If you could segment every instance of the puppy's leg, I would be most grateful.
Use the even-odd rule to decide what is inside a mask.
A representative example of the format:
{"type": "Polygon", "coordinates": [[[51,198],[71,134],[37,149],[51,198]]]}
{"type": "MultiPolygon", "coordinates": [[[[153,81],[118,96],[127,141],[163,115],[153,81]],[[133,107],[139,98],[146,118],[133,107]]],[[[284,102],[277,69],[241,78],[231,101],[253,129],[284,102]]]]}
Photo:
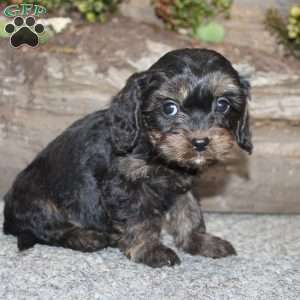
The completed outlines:
{"type": "Polygon", "coordinates": [[[56,246],[60,246],[71,249],[84,252],[92,252],[100,250],[108,246],[109,242],[108,235],[94,230],[89,230],[74,226],[71,224],[64,224],[59,229],[44,231],[43,238],[38,238],[33,232],[29,230],[20,232],[18,235],[18,247],[20,251],[26,250],[32,247],[37,243],[56,246]]]}
{"type": "Polygon", "coordinates": [[[33,201],[29,201],[30,205],[24,201],[17,202],[19,205],[8,203],[5,208],[5,217],[4,230],[6,234],[12,234],[17,236],[18,240],[18,247],[21,251],[32,247],[37,243],[64,247],[85,252],[89,252],[96,251],[108,246],[109,244],[108,234],[85,228],[73,221],[68,219],[68,215],[63,209],[59,208],[50,200],[37,200],[33,201]]]}
{"type": "Polygon", "coordinates": [[[175,252],[171,249],[160,243],[161,220],[158,218],[150,220],[147,220],[128,227],[125,234],[119,243],[119,247],[128,258],[136,262],[145,264],[152,267],[172,266],[180,263],[180,260],[175,252]]]}
{"type": "Polygon", "coordinates": [[[119,163],[119,172],[128,180],[132,182],[137,182],[138,180],[147,178],[150,174],[151,168],[144,159],[138,158],[140,157],[130,156],[126,156],[128,157],[124,157],[120,158],[119,163]]]}
{"type": "Polygon", "coordinates": [[[97,251],[109,246],[109,239],[107,234],[103,233],[93,230],[84,229],[79,227],[74,226],[72,229],[66,231],[63,235],[58,241],[58,245],[75,250],[86,252],[92,252],[97,251]]]}
{"type": "Polygon", "coordinates": [[[190,191],[182,196],[179,197],[176,203],[172,208],[166,217],[166,229],[174,236],[177,247],[182,248],[184,251],[193,255],[200,255],[208,257],[217,258],[225,257],[231,255],[236,255],[236,252],[232,245],[227,241],[207,233],[206,230],[203,216],[200,205],[190,191]]]}

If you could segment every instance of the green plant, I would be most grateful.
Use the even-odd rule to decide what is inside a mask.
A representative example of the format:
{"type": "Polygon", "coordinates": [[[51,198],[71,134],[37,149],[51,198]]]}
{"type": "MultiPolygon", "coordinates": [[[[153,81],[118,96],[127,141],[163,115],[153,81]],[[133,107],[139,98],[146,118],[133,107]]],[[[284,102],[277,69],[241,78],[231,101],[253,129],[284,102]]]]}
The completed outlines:
{"type": "Polygon", "coordinates": [[[269,9],[266,13],[265,20],[265,24],[267,28],[271,33],[275,35],[279,43],[284,45],[287,50],[296,57],[300,58],[300,3],[299,5],[295,5],[291,7],[289,14],[288,19],[284,19],[279,13],[277,9],[269,9]]]}
{"type": "Polygon", "coordinates": [[[300,4],[293,6],[290,10],[290,14],[288,20],[288,25],[287,27],[288,31],[288,35],[290,39],[296,41],[294,42],[300,46],[300,4]]]}
{"type": "Polygon", "coordinates": [[[94,22],[98,20],[98,21],[103,22],[107,19],[107,16],[114,12],[117,8],[118,4],[122,1],[118,0],[75,0],[74,2],[74,6],[82,13],[89,22],[94,22]]]}
{"type": "Polygon", "coordinates": [[[4,38],[8,37],[8,35],[5,31],[4,29],[7,23],[8,22],[0,20],[0,38],[4,38]]]}
{"type": "Polygon", "coordinates": [[[42,5],[46,7],[49,12],[65,14],[72,11],[78,11],[87,21],[92,22],[98,21],[103,22],[107,19],[108,16],[114,12],[117,8],[118,4],[120,4],[122,0],[36,0],[2,1],[0,0],[0,4],[1,3],[8,5],[14,2],[25,3],[31,4],[30,3],[42,5]]]}
{"type": "Polygon", "coordinates": [[[218,31],[217,35],[219,41],[220,33],[220,24],[216,26],[216,22],[212,21],[218,16],[229,17],[229,13],[233,2],[233,0],[153,0],[154,8],[157,16],[161,18],[169,29],[176,30],[183,28],[191,30],[191,32],[195,37],[199,37],[199,31],[201,31],[201,27],[209,26],[204,35],[211,33],[215,35],[214,28],[218,31]]]}
{"type": "Polygon", "coordinates": [[[196,30],[194,34],[195,36],[204,42],[212,42],[210,43],[217,42],[222,42],[224,39],[225,34],[223,26],[215,22],[212,22],[212,21],[204,25],[200,25],[196,30]]]}
{"type": "Polygon", "coordinates": [[[78,11],[86,20],[90,22],[94,22],[98,21],[102,22],[106,21],[107,17],[114,12],[117,8],[118,4],[120,4],[121,0],[49,0],[45,1],[41,1],[50,11],[61,10],[66,12],[71,11],[78,11]]]}

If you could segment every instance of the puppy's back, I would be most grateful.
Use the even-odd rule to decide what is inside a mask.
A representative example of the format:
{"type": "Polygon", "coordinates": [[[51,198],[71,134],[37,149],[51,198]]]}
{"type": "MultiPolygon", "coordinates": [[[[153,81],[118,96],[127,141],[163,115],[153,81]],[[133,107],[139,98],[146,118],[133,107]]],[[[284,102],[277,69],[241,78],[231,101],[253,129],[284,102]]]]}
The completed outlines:
{"type": "Polygon", "coordinates": [[[45,147],[27,167],[18,174],[10,189],[4,197],[5,204],[4,213],[4,221],[3,230],[5,234],[9,234],[18,235],[19,231],[26,228],[26,224],[19,220],[17,216],[22,215],[23,220],[27,212],[34,209],[32,207],[38,204],[41,209],[50,209],[47,205],[49,201],[58,207],[64,207],[75,201],[80,201],[80,197],[96,198],[96,180],[92,177],[96,171],[98,176],[105,172],[110,160],[110,143],[105,142],[110,139],[105,110],[92,113],[75,122],[45,147]],[[85,191],[86,195],[82,195],[82,191],[85,191]]]}

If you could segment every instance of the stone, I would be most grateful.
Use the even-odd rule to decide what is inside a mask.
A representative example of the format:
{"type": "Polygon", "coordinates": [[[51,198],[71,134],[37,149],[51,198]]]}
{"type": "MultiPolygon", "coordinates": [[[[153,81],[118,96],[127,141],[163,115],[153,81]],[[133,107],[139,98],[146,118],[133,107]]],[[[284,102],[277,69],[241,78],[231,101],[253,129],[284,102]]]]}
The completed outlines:
{"type": "Polygon", "coordinates": [[[163,27],[163,24],[161,20],[156,16],[152,5],[151,4],[151,0],[127,0],[122,3],[120,7],[120,13],[125,16],[134,19],[134,20],[139,22],[143,22],[156,25],[156,26],[163,27]]]}
{"type": "Polygon", "coordinates": [[[40,22],[41,23],[46,26],[51,26],[53,29],[55,33],[60,33],[66,29],[72,22],[72,19],[67,17],[55,17],[57,18],[53,18],[41,19],[40,22]]]}
{"type": "MultiPolygon", "coordinates": [[[[74,121],[93,111],[108,107],[112,98],[124,85],[126,80],[132,73],[145,70],[165,53],[173,49],[192,46],[187,39],[169,32],[159,32],[144,24],[137,24],[127,19],[120,18],[117,23],[97,24],[79,29],[77,35],[65,33],[63,41],[59,35],[36,51],[24,47],[13,52],[7,40],[0,40],[0,137],[0,169],[5,176],[0,177],[0,197],[8,190],[16,174],[27,165],[42,148],[74,121]],[[62,51],[66,45],[74,50],[67,53],[62,51]]],[[[279,72],[262,70],[244,60],[238,60],[235,65],[236,69],[251,81],[253,88],[250,104],[254,133],[255,152],[247,164],[241,162],[224,170],[217,171],[222,175],[217,181],[204,179],[205,189],[200,183],[201,191],[214,192],[214,195],[205,195],[205,209],[212,210],[254,212],[300,212],[298,203],[299,185],[296,179],[300,177],[299,160],[299,124],[300,117],[299,104],[300,94],[299,73],[285,71],[279,72]],[[227,182],[223,183],[224,177],[227,182]]],[[[211,177],[217,177],[212,169],[211,177]]]]}

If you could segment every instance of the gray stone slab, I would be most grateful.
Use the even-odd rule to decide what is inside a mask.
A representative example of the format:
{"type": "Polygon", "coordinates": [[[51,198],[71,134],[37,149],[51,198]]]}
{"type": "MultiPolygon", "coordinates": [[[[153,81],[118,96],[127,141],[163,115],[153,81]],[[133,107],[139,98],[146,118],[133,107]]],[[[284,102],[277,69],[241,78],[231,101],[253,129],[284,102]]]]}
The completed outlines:
{"type": "Polygon", "coordinates": [[[203,197],[203,207],[207,210],[212,211],[235,212],[250,212],[273,213],[279,212],[286,213],[300,213],[300,171],[300,127],[287,127],[284,125],[270,125],[254,127],[253,132],[254,151],[252,155],[241,160],[236,164],[211,168],[204,174],[200,177],[198,185],[199,192],[203,197]]]}

